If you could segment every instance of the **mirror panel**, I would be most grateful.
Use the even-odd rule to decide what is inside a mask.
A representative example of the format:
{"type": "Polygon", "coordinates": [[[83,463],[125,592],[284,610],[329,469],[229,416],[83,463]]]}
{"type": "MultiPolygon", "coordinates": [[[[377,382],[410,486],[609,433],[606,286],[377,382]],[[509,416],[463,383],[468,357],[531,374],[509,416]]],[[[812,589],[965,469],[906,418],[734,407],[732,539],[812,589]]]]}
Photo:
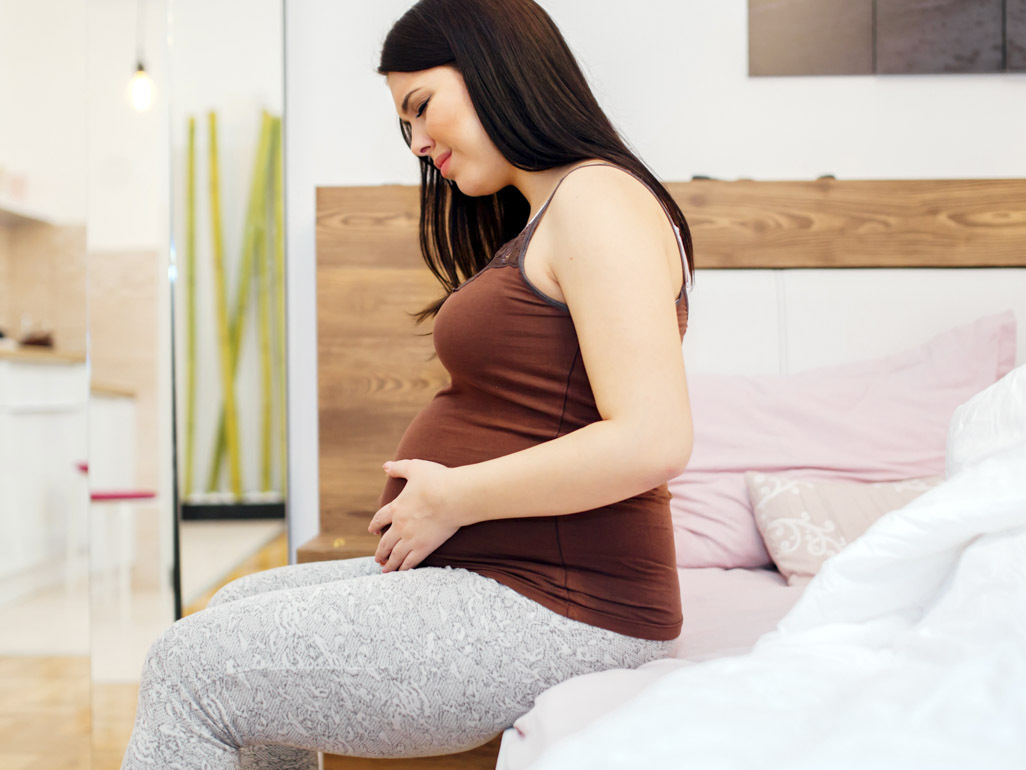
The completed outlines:
{"type": "Polygon", "coordinates": [[[273,292],[259,291],[267,281],[284,282],[274,260],[283,258],[274,202],[282,198],[280,181],[277,187],[269,119],[280,118],[283,104],[282,3],[241,0],[101,0],[89,4],[89,263],[90,349],[94,388],[90,404],[92,601],[92,768],[118,768],[132,729],[143,661],[151,644],[178,616],[202,608],[211,593],[235,576],[285,563],[284,478],[282,373],[263,349],[283,355],[279,320],[285,308],[273,292]],[[251,301],[244,316],[235,385],[240,435],[238,456],[243,495],[233,495],[227,454],[212,493],[208,481],[222,396],[213,256],[208,129],[209,112],[216,113],[222,269],[228,315],[237,302],[246,238],[265,244],[264,272],[248,271],[251,301]],[[262,238],[256,239],[246,227],[253,188],[266,190],[262,238]],[[186,483],[184,466],[190,377],[199,396],[193,405],[192,478],[186,483]],[[133,104],[130,80],[141,62],[153,88],[147,108],[133,104]],[[188,117],[195,120],[192,243],[189,236],[188,117]],[[252,182],[256,156],[267,157],[262,186],[252,182]],[[206,507],[206,518],[179,520],[181,510],[206,507]],[[189,365],[189,312],[193,312],[195,362],[189,365]],[[222,521],[208,515],[220,506],[234,516],[222,521]],[[246,20],[246,35],[238,34],[240,19],[246,20]]]}
{"type": "Polygon", "coordinates": [[[90,402],[91,582],[92,768],[118,768],[131,731],[143,661],[152,641],[175,620],[172,578],[174,521],[172,472],[170,302],[168,267],[170,210],[167,118],[167,4],[162,0],[90,0],[85,34],[88,39],[89,306],[92,395],[90,402]],[[139,100],[137,73],[140,62],[151,85],[148,105],[139,100]]]}
{"type": "Polygon", "coordinates": [[[52,0],[36,3],[0,0],[0,231],[0,683],[0,767],[56,767],[89,755],[89,540],[87,409],[89,393],[87,305],[85,115],[85,0],[52,0]]]}
{"type": "Polygon", "coordinates": [[[282,110],[284,102],[283,6],[281,0],[252,0],[212,3],[201,0],[171,0],[169,17],[171,70],[169,83],[172,183],[176,434],[180,569],[178,611],[183,616],[202,609],[214,591],[234,576],[287,562],[285,514],[286,452],[282,110]],[[236,34],[242,17],[246,34],[236,34]]]}

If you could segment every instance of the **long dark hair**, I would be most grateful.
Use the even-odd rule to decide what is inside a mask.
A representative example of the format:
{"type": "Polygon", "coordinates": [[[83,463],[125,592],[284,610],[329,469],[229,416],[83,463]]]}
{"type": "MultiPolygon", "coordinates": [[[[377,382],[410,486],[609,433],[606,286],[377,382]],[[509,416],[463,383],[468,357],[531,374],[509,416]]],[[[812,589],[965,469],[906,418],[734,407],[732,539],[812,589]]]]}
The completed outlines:
{"type": "MultiPolygon", "coordinates": [[[[684,215],[670,194],[638,157],[630,151],[597,102],[575,58],[553,20],[532,0],[420,0],[393,25],[383,44],[377,73],[416,72],[448,64],[460,73],[484,130],[505,159],[517,168],[537,172],[597,157],[637,173],[663,202],[681,233],[690,275],[694,274],[691,234],[684,215]]],[[[418,323],[436,314],[451,291],[486,266],[501,245],[515,237],[527,224],[531,206],[519,191],[511,185],[490,196],[467,196],[439,173],[427,156],[420,157],[421,179],[420,247],[427,265],[445,289],[445,295],[416,314],[418,323]]],[[[400,119],[400,129],[408,147],[412,141],[409,127],[400,119]]]]}

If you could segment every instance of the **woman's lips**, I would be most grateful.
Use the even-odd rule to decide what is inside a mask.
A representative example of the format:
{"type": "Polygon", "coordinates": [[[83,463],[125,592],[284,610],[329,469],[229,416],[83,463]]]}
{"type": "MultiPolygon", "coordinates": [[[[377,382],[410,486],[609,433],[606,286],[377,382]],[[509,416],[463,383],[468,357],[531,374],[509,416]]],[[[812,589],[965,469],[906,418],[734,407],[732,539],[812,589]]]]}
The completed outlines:
{"type": "Polygon", "coordinates": [[[451,157],[451,152],[450,152],[443,155],[440,161],[438,168],[439,172],[444,176],[451,157]]]}

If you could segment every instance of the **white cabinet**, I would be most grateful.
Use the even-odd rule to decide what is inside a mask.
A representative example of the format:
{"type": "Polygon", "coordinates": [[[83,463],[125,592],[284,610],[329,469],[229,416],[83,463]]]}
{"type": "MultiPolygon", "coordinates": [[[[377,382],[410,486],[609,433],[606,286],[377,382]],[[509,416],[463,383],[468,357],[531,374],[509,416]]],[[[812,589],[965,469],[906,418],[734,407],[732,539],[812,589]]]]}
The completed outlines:
{"type": "Polygon", "coordinates": [[[87,429],[88,374],[85,360],[49,355],[0,353],[0,605],[65,578],[69,545],[78,545],[83,553],[88,543],[88,483],[78,464],[88,460],[87,429]]]}

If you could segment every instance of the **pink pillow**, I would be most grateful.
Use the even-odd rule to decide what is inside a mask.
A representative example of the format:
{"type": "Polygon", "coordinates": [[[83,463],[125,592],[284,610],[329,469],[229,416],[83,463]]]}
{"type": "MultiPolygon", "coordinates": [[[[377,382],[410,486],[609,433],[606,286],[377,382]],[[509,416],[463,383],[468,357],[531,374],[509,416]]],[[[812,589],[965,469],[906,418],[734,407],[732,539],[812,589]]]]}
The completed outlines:
{"type": "Polygon", "coordinates": [[[947,428],[955,408],[1005,375],[1014,366],[1016,343],[1015,315],[1009,310],[941,333],[920,347],[870,361],[820,368],[785,376],[689,375],[689,391],[694,427],[694,448],[686,471],[669,482],[678,567],[767,567],[771,561],[756,526],[744,478],[745,471],[787,472],[790,478],[846,479],[873,483],[944,474],[947,428]]]}

